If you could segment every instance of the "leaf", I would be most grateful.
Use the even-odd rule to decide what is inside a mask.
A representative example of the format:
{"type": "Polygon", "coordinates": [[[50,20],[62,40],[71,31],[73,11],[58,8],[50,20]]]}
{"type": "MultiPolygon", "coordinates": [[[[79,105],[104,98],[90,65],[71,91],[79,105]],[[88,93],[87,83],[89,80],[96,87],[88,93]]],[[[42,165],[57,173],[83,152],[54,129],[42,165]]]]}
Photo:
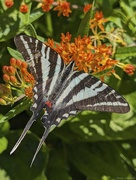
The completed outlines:
{"type": "Polygon", "coordinates": [[[25,33],[29,36],[31,36],[37,38],[37,34],[32,24],[28,24],[28,25],[25,29],[25,33]]]}
{"type": "Polygon", "coordinates": [[[63,153],[62,149],[58,149],[56,148],[52,150],[50,154],[50,159],[49,163],[47,167],[47,174],[49,179],[58,180],[72,180],[72,178],[68,172],[67,167],[68,165],[66,164],[65,157],[63,155],[64,151],[63,153]],[[60,157],[61,154],[61,159],[60,157]]]}
{"type": "Polygon", "coordinates": [[[8,142],[6,138],[5,137],[1,137],[3,138],[0,138],[0,154],[5,150],[7,149],[8,142]]]}
{"type": "MultiPolygon", "coordinates": [[[[19,1],[17,1],[14,5],[10,11],[10,9],[6,11],[2,14],[0,16],[1,21],[0,34],[0,41],[7,41],[5,40],[12,38],[10,37],[14,37],[18,30],[20,32],[24,31],[25,25],[26,27],[29,22],[29,13],[26,13],[24,14],[17,10],[20,8],[21,2],[19,1]]],[[[29,9],[31,9],[31,4],[33,3],[29,0],[29,5],[28,3],[29,9]]]]}
{"type": "Polygon", "coordinates": [[[82,37],[89,34],[90,26],[89,22],[90,22],[91,17],[92,19],[92,13],[94,5],[94,2],[93,5],[91,9],[86,13],[82,21],[81,22],[77,32],[77,36],[80,35],[82,37]]]}
{"type": "Polygon", "coordinates": [[[22,102],[16,106],[11,109],[5,116],[0,119],[0,123],[2,123],[9,120],[17,115],[30,107],[31,103],[30,99],[26,100],[22,102]]]}
{"type": "Polygon", "coordinates": [[[0,179],[3,180],[11,180],[9,176],[7,174],[5,170],[1,169],[0,170],[0,179]]]}
{"type": "Polygon", "coordinates": [[[118,151],[116,143],[104,142],[100,142],[93,144],[77,143],[70,148],[69,150],[70,154],[70,160],[79,171],[85,175],[86,179],[90,180],[103,179],[104,176],[110,179],[110,178],[115,179],[118,177],[125,178],[132,177],[130,173],[129,172],[129,167],[128,169],[125,165],[125,164],[124,160],[123,162],[120,156],[120,152],[118,151]]]}
{"type": "Polygon", "coordinates": [[[29,7],[29,11],[30,9],[31,14],[27,13],[22,13],[19,11],[17,10],[20,8],[21,2],[19,1],[16,2],[12,8],[12,10],[10,10],[10,9],[6,11],[2,14],[0,16],[1,21],[0,32],[0,41],[5,41],[10,38],[15,36],[17,32],[20,33],[24,32],[30,25],[28,25],[43,15],[45,13],[40,9],[42,8],[36,9],[31,11],[31,6],[32,2],[33,1],[29,0],[29,3],[27,4],[29,7]]]}
{"type": "Polygon", "coordinates": [[[136,56],[136,46],[131,46],[133,47],[126,47],[118,48],[116,52],[115,57],[117,59],[125,59],[129,57],[133,57],[136,56]]]}
{"type": "Polygon", "coordinates": [[[24,140],[14,154],[10,155],[10,152],[16,141],[19,137],[20,133],[16,131],[17,132],[11,132],[7,135],[8,141],[9,142],[8,149],[0,155],[0,166],[6,173],[11,178],[9,179],[20,180],[31,180],[29,179],[35,180],[39,178],[41,180],[46,180],[46,177],[44,173],[45,169],[45,163],[47,159],[48,151],[45,145],[42,147],[37,156],[34,162],[32,167],[30,169],[30,164],[35,151],[39,142],[39,140],[36,136],[31,133],[27,134],[24,140]]]}
{"type": "Polygon", "coordinates": [[[32,10],[32,11],[29,18],[30,18],[30,23],[32,23],[38,19],[43,15],[45,14],[42,10],[41,8],[39,8],[32,10]]]}
{"type": "Polygon", "coordinates": [[[22,54],[17,51],[9,47],[7,47],[8,50],[11,56],[17,59],[24,61],[24,59],[22,55],[20,55],[22,54]]]}
{"type": "Polygon", "coordinates": [[[3,123],[0,123],[0,136],[2,136],[6,135],[10,128],[9,122],[7,121],[3,123]]]}

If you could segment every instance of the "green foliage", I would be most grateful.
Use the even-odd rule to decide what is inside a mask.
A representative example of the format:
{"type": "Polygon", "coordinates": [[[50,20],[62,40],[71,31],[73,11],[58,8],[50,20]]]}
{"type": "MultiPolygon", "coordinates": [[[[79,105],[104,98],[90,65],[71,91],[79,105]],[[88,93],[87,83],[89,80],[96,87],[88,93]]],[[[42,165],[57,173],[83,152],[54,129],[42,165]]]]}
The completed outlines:
{"type": "MultiPolygon", "coordinates": [[[[51,180],[85,180],[105,180],[128,179],[136,179],[136,89],[136,74],[130,77],[119,69],[119,74],[122,79],[120,82],[113,77],[111,77],[106,81],[114,88],[124,95],[130,105],[130,112],[124,115],[85,111],[79,114],[75,117],[71,117],[67,120],[63,121],[60,126],[52,131],[46,141],[47,146],[43,145],[32,167],[29,167],[43,130],[39,120],[36,122],[19,147],[14,154],[10,155],[10,151],[17,140],[24,126],[30,117],[29,107],[32,101],[23,99],[11,106],[0,106],[0,179],[3,180],[51,180]]],[[[77,34],[82,36],[89,34],[88,22],[94,12],[95,8],[100,11],[102,10],[105,17],[112,21],[106,27],[120,28],[125,30],[124,37],[129,47],[117,46],[117,50],[114,57],[122,62],[132,63],[136,66],[136,47],[134,44],[136,32],[135,26],[136,24],[136,16],[135,11],[136,7],[135,0],[108,1],[102,0],[96,0],[93,10],[91,10],[84,16],[83,12],[81,9],[86,1],[73,1],[80,9],[74,9],[70,17],[58,17],[56,12],[52,10],[45,14],[40,7],[37,7],[37,3],[31,0],[26,0],[30,11],[24,15],[19,10],[21,1],[15,0],[14,6],[8,9],[5,8],[4,1],[0,1],[0,64],[1,70],[3,65],[8,65],[11,56],[22,59],[21,55],[15,49],[13,38],[16,34],[23,33],[37,37],[37,33],[43,39],[50,37],[59,42],[60,40],[60,34],[69,31],[74,38],[77,34]]],[[[0,70],[0,80],[3,84],[2,73],[0,70]]]]}

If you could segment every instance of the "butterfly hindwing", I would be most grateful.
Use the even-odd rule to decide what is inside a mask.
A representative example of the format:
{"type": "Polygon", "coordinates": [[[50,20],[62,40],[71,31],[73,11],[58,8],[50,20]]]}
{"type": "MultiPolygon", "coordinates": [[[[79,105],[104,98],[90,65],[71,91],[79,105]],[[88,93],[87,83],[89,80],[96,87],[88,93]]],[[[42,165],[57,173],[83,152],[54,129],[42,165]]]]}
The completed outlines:
{"type": "Polygon", "coordinates": [[[67,119],[70,115],[73,115],[80,111],[86,110],[101,111],[110,112],[121,113],[125,113],[129,111],[129,107],[128,104],[125,99],[114,90],[110,87],[98,79],[86,73],[78,71],[73,71],[73,73],[68,77],[67,82],[64,87],[63,86],[60,92],[61,92],[56,99],[55,103],[55,107],[59,111],[56,124],[63,119],[67,119]]]}

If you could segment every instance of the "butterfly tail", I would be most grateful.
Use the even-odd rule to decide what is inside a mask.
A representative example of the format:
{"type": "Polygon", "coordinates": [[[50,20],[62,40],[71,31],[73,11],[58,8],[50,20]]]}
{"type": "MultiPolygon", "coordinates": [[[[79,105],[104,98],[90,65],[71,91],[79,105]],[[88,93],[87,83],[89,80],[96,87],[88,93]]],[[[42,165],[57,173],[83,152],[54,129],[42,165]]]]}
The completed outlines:
{"type": "Polygon", "coordinates": [[[30,167],[32,167],[32,165],[36,157],[36,156],[41,148],[41,146],[42,146],[50,131],[50,128],[45,128],[45,130],[41,139],[35,153],[32,160],[30,167]]]}
{"type": "Polygon", "coordinates": [[[35,120],[35,115],[33,115],[28,122],[25,127],[20,137],[14,146],[10,153],[11,155],[14,151],[15,153],[15,151],[18,147],[24,138],[26,134],[32,125],[33,123],[36,119],[35,120]]]}

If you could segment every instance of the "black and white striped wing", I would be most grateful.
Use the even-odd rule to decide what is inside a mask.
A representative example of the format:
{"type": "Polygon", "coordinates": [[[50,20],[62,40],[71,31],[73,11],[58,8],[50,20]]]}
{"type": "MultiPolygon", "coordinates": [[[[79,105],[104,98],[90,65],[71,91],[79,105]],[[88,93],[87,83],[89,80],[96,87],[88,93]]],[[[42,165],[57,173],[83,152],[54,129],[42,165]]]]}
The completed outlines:
{"type": "MultiPolygon", "coordinates": [[[[26,125],[20,137],[10,153],[11,154],[15,151],[21,142],[32,125],[34,121],[36,121],[43,108],[45,104],[46,99],[46,95],[47,97],[51,95],[57,80],[58,79],[60,74],[63,70],[65,67],[64,63],[59,54],[58,54],[53,50],[40,41],[32,37],[30,37],[26,35],[17,35],[14,40],[17,48],[22,55],[25,60],[28,64],[30,70],[36,81],[35,85],[33,89],[34,95],[33,99],[33,103],[31,107],[33,114],[32,116],[26,125]]],[[[48,128],[44,136],[45,137],[48,135],[50,128],[48,128]]]]}
{"type": "Polygon", "coordinates": [[[99,111],[111,112],[120,113],[127,113],[130,109],[128,104],[124,98],[120,95],[113,89],[93,76],[90,76],[89,74],[77,71],[74,71],[73,73],[67,82],[67,83],[63,89],[63,90],[56,101],[56,107],[61,107],[58,119],[56,123],[56,124],[64,118],[68,118],[70,116],[68,115],[73,115],[80,111],[86,110],[99,111]],[[63,106],[60,106],[60,104],[63,104],[63,106]]]}
{"type": "Polygon", "coordinates": [[[36,82],[33,90],[34,94],[33,98],[34,102],[31,108],[31,109],[35,114],[35,115],[40,112],[43,107],[43,101],[45,93],[46,91],[46,96],[48,96],[51,94],[55,84],[61,72],[64,68],[64,63],[59,54],[58,54],[53,50],[40,41],[32,37],[30,37],[26,35],[19,35],[15,37],[15,43],[17,47],[17,48],[22,55],[26,62],[27,62],[32,75],[34,76],[36,82]]]}

